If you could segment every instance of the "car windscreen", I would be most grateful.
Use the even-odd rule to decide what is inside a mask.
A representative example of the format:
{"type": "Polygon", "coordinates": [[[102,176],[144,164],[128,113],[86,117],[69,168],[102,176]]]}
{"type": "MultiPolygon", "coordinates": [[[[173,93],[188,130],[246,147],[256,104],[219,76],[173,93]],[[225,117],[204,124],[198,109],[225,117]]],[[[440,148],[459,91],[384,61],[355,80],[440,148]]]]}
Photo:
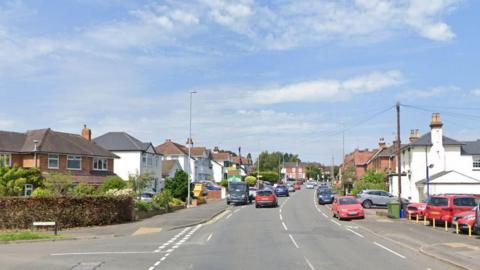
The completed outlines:
{"type": "Polygon", "coordinates": [[[268,196],[272,195],[272,192],[268,190],[261,190],[263,191],[258,191],[257,194],[259,196],[268,196]]]}
{"type": "Polygon", "coordinates": [[[448,206],[448,200],[447,198],[439,197],[431,197],[428,202],[429,205],[438,206],[448,206]]]}
{"type": "Polygon", "coordinates": [[[467,197],[463,198],[455,198],[453,201],[453,202],[455,206],[468,206],[475,207],[477,204],[475,198],[471,197],[467,197]]]}
{"type": "Polygon", "coordinates": [[[358,204],[358,201],[356,199],[352,198],[343,198],[339,199],[339,201],[340,206],[341,205],[345,205],[358,204]]]}
{"type": "Polygon", "coordinates": [[[332,192],[328,190],[324,191],[322,191],[318,194],[325,196],[326,195],[332,195],[332,192]]]}
{"type": "Polygon", "coordinates": [[[241,191],[245,190],[246,185],[243,183],[230,183],[229,185],[229,189],[232,190],[241,191]]]}

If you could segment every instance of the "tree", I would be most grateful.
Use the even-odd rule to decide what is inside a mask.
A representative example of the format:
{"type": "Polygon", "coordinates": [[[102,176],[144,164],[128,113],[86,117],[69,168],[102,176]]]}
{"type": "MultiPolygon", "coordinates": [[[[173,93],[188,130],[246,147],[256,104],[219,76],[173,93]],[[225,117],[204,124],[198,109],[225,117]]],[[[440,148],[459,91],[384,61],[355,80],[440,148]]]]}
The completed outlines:
{"type": "Polygon", "coordinates": [[[345,192],[351,189],[353,183],[357,178],[356,171],[355,167],[351,166],[349,166],[343,171],[342,172],[342,177],[341,182],[342,188],[344,191],[345,192]]]}
{"type": "Polygon", "coordinates": [[[354,195],[358,194],[361,190],[370,189],[374,189],[387,190],[387,186],[385,180],[385,174],[382,172],[377,172],[374,170],[367,170],[367,171],[363,178],[360,180],[355,181],[353,184],[352,194],[354,195]]]}
{"type": "Polygon", "coordinates": [[[33,188],[43,187],[43,181],[44,179],[39,169],[33,168],[20,168],[16,166],[10,167],[5,164],[0,165],[0,196],[21,196],[24,189],[25,184],[29,184],[33,185],[33,188]]]}
{"type": "Polygon", "coordinates": [[[52,194],[59,196],[63,196],[66,195],[72,191],[73,187],[73,179],[71,175],[70,174],[54,173],[48,173],[45,177],[44,185],[46,189],[52,192],[52,194]]]}
{"type": "Polygon", "coordinates": [[[128,182],[129,186],[138,197],[152,181],[152,177],[150,173],[146,173],[140,174],[136,173],[138,174],[130,175],[129,178],[128,182]]]}
{"type": "Polygon", "coordinates": [[[185,171],[181,170],[177,170],[173,178],[167,178],[165,181],[165,190],[170,190],[171,194],[172,192],[173,197],[186,201],[188,193],[188,175],[185,171]]]}
{"type": "MultiPolygon", "coordinates": [[[[279,176],[278,172],[270,171],[261,171],[260,174],[260,180],[267,181],[273,183],[277,183],[280,177],[279,176]]],[[[257,177],[257,172],[253,172],[255,173],[252,173],[252,176],[257,177]]]]}
{"type": "Polygon", "coordinates": [[[127,187],[127,183],[121,178],[115,175],[116,176],[108,176],[99,188],[100,192],[105,193],[110,190],[116,189],[117,190],[121,190],[127,187]]]}
{"type": "Polygon", "coordinates": [[[257,182],[257,181],[256,177],[252,176],[249,176],[245,177],[245,182],[246,182],[248,186],[255,186],[257,182]]]}
{"type": "MultiPolygon", "coordinates": [[[[299,161],[298,155],[290,154],[291,153],[274,152],[270,153],[267,151],[263,151],[265,152],[260,153],[259,157],[260,159],[260,166],[261,170],[266,171],[279,171],[281,167],[283,162],[294,162],[299,161]]],[[[258,165],[258,158],[255,164],[256,165],[258,165]]],[[[258,171],[258,168],[254,169],[258,171]]]]}
{"type": "Polygon", "coordinates": [[[322,174],[322,171],[320,167],[315,165],[310,165],[306,167],[306,170],[307,178],[317,179],[317,175],[319,178],[322,174]]]}

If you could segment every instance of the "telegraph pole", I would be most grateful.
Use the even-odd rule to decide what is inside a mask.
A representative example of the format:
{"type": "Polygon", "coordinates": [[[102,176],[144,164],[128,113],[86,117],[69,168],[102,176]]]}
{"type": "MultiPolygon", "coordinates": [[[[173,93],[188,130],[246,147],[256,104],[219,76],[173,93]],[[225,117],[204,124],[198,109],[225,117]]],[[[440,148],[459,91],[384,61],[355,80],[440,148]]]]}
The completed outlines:
{"type": "Polygon", "coordinates": [[[398,197],[400,205],[400,207],[402,203],[401,198],[401,188],[402,190],[401,183],[401,147],[400,128],[400,102],[396,102],[397,122],[397,164],[398,184],[398,197]]]}

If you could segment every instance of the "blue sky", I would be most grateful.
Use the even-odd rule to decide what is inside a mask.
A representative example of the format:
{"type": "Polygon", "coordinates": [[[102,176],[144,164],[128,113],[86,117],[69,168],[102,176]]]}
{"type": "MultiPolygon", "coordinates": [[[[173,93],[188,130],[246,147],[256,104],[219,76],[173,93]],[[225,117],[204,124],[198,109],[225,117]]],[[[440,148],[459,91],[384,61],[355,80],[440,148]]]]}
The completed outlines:
{"type": "Polygon", "coordinates": [[[431,112],[441,112],[444,119],[445,135],[461,140],[479,139],[480,83],[478,73],[480,40],[478,33],[480,2],[471,0],[382,0],[302,1],[290,0],[268,1],[237,0],[145,1],[115,0],[25,1],[0,1],[0,129],[20,131],[48,127],[58,130],[78,133],[85,122],[96,136],[108,131],[126,131],[142,140],[160,143],[169,138],[183,143],[188,135],[188,91],[198,91],[194,98],[193,136],[197,145],[235,149],[241,144],[244,152],[256,153],[262,150],[277,150],[299,153],[303,160],[330,162],[332,155],[339,161],[342,152],[341,131],[344,122],[346,151],[376,146],[379,137],[392,141],[395,128],[395,110],[384,111],[399,101],[422,109],[402,108],[402,132],[405,137],[410,129],[417,128],[422,132],[427,132],[431,112]]]}

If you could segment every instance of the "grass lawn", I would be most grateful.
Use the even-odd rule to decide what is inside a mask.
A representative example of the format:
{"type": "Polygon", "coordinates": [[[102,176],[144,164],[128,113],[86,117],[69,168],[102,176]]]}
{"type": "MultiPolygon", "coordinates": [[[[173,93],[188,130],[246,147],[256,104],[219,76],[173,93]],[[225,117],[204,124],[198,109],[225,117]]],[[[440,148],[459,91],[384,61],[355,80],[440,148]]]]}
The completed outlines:
{"type": "Polygon", "coordinates": [[[44,233],[40,233],[28,231],[23,231],[19,232],[0,232],[0,241],[9,241],[26,240],[47,239],[63,238],[60,236],[55,236],[51,234],[44,233]]]}

